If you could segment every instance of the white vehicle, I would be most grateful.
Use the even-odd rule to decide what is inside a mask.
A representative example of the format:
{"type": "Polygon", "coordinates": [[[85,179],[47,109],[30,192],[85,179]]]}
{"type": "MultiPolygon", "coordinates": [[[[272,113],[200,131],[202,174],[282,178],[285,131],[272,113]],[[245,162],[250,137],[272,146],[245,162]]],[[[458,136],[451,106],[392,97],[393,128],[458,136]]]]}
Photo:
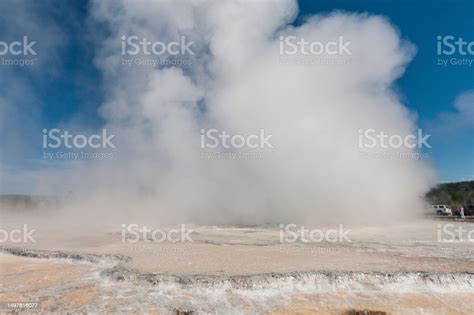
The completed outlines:
{"type": "Polygon", "coordinates": [[[432,209],[439,215],[452,215],[452,211],[450,207],[446,205],[432,205],[432,209]]]}

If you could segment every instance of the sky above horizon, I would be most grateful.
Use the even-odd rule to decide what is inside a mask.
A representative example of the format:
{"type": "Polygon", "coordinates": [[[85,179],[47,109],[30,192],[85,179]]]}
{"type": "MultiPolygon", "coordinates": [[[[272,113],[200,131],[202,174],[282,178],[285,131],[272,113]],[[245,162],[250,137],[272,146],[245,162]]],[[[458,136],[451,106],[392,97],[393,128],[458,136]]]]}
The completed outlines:
{"type": "MultiPolygon", "coordinates": [[[[97,130],[105,123],[101,107],[107,97],[103,73],[97,63],[99,43],[111,32],[104,24],[90,21],[90,1],[20,1],[16,2],[4,1],[0,5],[4,13],[0,13],[0,41],[6,42],[27,36],[37,42],[35,48],[38,52],[33,66],[16,66],[0,65],[0,101],[7,100],[18,105],[14,113],[21,115],[23,128],[12,138],[0,137],[0,159],[2,169],[26,178],[24,182],[5,187],[9,182],[5,178],[0,193],[29,193],[28,175],[51,167],[41,158],[42,130],[68,126],[79,126],[88,130],[97,130]]],[[[299,13],[293,25],[301,24],[310,16],[317,14],[327,14],[336,10],[352,13],[362,13],[385,16],[399,32],[402,39],[411,43],[416,48],[416,53],[394,86],[401,101],[409,110],[418,127],[431,136],[429,140],[432,148],[425,150],[429,155],[428,163],[436,170],[440,182],[474,180],[474,56],[468,53],[464,55],[457,51],[452,55],[441,55],[437,54],[438,36],[451,36],[474,42],[473,25],[474,2],[469,0],[416,2],[405,0],[314,1],[304,0],[299,2],[299,13]],[[440,59],[448,60],[448,64],[440,65],[440,59]],[[450,64],[453,57],[459,64],[450,64]]],[[[10,111],[5,111],[0,118],[3,135],[9,134],[10,111]]]]}

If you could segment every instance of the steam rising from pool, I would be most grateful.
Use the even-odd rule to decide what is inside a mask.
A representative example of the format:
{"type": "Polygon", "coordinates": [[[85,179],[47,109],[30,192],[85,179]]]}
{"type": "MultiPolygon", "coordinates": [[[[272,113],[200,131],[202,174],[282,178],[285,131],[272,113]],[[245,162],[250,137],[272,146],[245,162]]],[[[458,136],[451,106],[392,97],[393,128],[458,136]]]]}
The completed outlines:
{"type": "MultiPolygon", "coordinates": [[[[163,223],[174,222],[257,224],[272,222],[379,222],[416,215],[423,207],[422,196],[434,180],[432,168],[421,160],[406,158],[366,158],[359,147],[359,130],[369,128],[403,136],[413,133],[417,128],[414,116],[403,104],[394,86],[415,53],[413,45],[402,39],[395,26],[382,16],[337,12],[309,17],[294,24],[298,11],[296,1],[274,1],[104,1],[93,1],[90,11],[90,24],[108,28],[105,36],[95,38],[95,63],[103,75],[105,84],[105,100],[100,109],[108,134],[115,134],[114,159],[93,162],[63,163],[57,169],[32,174],[36,193],[58,194],[72,192],[74,202],[65,208],[67,221],[81,222],[121,220],[125,218],[163,223]],[[291,36],[311,42],[344,41],[350,54],[345,51],[340,55],[323,54],[312,56],[317,62],[288,62],[288,56],[281,54],[281,39],[291,36]],[[264,130],[271,138],[272,147],[254,148],[201,148],[202,130],[214,129],[233,135],[250,136],[264,130]],[[131,36],[167,43],[184,38],[194,52],[183,57],[170,55],[149,56],[142,49],[138,55],[124,54],[122,38],[131,36]],[[177,66],[126,65],[123,60],[153,58],[175,61],[185,58],[192,64],[177,66]],[[240,154],[238,158],[229,158],[221,153],[240,154]]],[[[417,152],[406,148],[388,148],[385,153],[417,152]]]]}

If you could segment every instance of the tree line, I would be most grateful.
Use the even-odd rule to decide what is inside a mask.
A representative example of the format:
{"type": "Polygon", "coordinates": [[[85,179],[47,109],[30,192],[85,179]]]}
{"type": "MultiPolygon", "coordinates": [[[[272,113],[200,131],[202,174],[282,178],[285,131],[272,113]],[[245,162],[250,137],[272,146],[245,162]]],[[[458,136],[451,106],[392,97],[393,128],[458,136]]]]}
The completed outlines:
{"type": "Polygon", "coordinates": [[[452,209],[456,209],[462,206],[470,205],[474,205],[474,181],[462,181],[464,182],[446,183],[440,184],[430,190],[426,195],[426,199],[429,203],[434,204],[442,204],[449,205],[452,209]]]}

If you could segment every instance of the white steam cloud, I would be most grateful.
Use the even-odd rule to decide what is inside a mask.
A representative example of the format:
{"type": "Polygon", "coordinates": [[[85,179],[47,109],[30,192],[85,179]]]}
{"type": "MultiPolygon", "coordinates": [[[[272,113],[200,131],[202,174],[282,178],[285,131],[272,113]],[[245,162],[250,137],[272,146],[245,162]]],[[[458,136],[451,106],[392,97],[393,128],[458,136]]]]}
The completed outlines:
{"type": "MultiPolygon", "coordinates": [[[[298,10],[295,1],[96,1],[91,8],[91,20],[108,26],[109,36],[97,43],[96,64],[103,73],[106,84],[106,101],[99,110],[107,122],[106,129],[116,136],[115,159],[42,175],[41,189],[55,191],[64,186],[90,201],[87,206],[96,213],[107,212],[146,218],[148,222],[244,223],[324,221],[365,222],[412,215],[423,209],[423,195],[435,178],[432,169],[420,160],[397,158],[362,158],[358,144],[359,129],[373,129],[400,135],[415,133],[417,128],[411,114],[403,105],[393,87],[394,81],[401,76],[414,53],[414,47],[401,39],[396,29],[383,17],[339,12],[311,17],[298,26],[292,25],[298,10]],[[192,65],[177,67],[122,66],[121,36],[137,36],[155,41],[178,41],[183,36],[193,43],[192,65]],[[344,59],[344,64],[303,64],[282,62],[280,51],[280,36],[293,36],[319,42],[337,41],[341,37],[350,43],[351,55],[335,57],[344,59]],[[251,154],[262,153],[262,157],[245,157],[233,159],[205,158],[200,143],[202,128],[224,130],[231,134],[248,135],[257,133],[262,129],[271,136],[273,148],[231,150],[251,154]]],[[[386,149],[396,153],[407,149],[386,149]]]]}

